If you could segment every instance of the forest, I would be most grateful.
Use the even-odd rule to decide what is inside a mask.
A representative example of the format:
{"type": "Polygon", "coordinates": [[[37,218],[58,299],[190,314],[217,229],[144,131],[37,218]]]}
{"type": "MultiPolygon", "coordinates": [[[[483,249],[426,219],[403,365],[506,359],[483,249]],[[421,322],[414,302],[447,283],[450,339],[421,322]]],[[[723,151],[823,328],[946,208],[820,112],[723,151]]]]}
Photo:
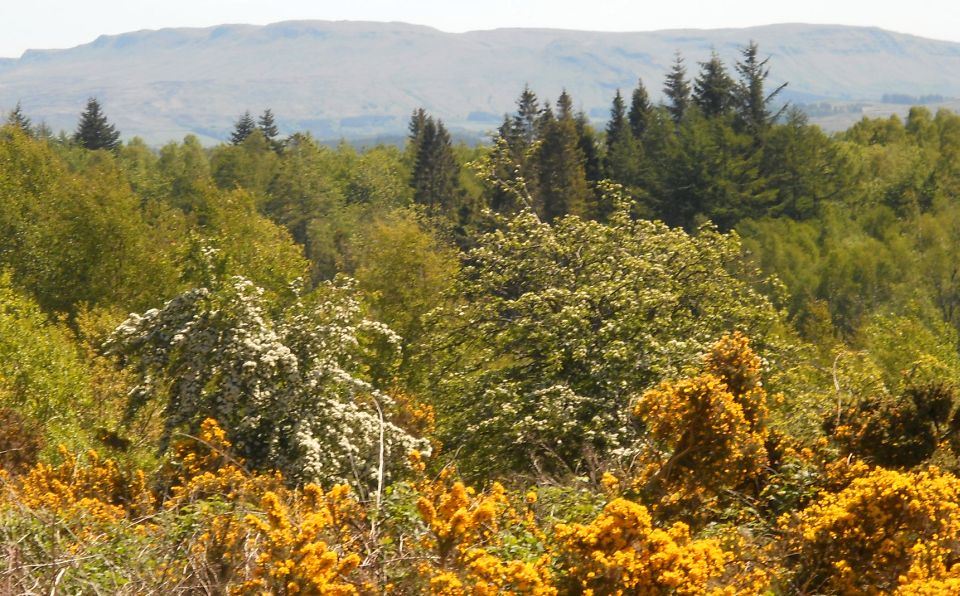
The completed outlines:
{"type": "Polygon", "coordinates": [[[654,104],[645,84],[612,95],[609,122],[596,128],[566,91],[552,102],[526,87],[487,145],[455,145],[442,121],[421,109],[412,113],[406,146],[325,146],[306,133],[283,134],[272,110],[241,115],[228,142],[205,148],[193,135],[156,149],[135,138],[123,142],[97,99],[90,98],[74,132],[55,134],[16,106],[0,130],[0,546],[0,592],[12,594],[681,594],[958,594],[960,584],[960,115],[914,106],[906,118],[864,119],[846,131],[828,135],[780,100],[761,50],[751,42],[732,66],[714,57],[690,69],[679,54],[663,83],[664,101],[654,104]]]}

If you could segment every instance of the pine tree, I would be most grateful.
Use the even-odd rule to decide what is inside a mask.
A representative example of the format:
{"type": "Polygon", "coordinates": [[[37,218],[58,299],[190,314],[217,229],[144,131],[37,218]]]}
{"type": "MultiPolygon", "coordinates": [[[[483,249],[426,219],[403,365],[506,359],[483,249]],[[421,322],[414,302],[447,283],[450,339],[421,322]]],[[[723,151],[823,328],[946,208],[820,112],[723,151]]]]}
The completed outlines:
{"type": "Polygon", "coordinates": [[[242,144],[257,128],[256,123],[251,116],[249,111],[245,111],[244,113],[235,124],[234,130],[231,134],[230,139],[231,144],[236,145],[242,144]]]}
{"type": "Polygon", "coordinates": [[[275,151],[279,152],[282,148],[281,144],[278,140],[279,130],[275,122],[274,115],[268,107],[258,119],[258,127],[264,136],[275,151]]]}
{"type": "Polygon", "coordinates": [[[638,85],[632,94],[628,118],[633,135],[636,139],[640,139],[643,135],[647,128],[653,107],[649,100],[649,97],[642,80],[638,80],[638,85]]]}
{"type": "Polygon", "coordinates": [[[701,70],[694,83],[693,102],[698,106],[705,117],[712,118],[728,114],[733,104],[735,83],[728,73],[718,54],[714,50],[709,61],[700,63],[701,70]]]}
{"type": "Polygon", "coordinates": [[[109,124],[108,120],[101,110],[99,102],[94,98],[89,98],[85,110],[82,114],[76,131],[73,137],[74,141],[87,149],[93,150],[102,149],[113,151],[120,147],[120,134],[113,125],[109,124]]]}
{"type": "Polygon", "coordinates": [[[8,115],[6,123],[11,126],[20,129],[24,134],[32,136],[33,134],[33,129],[31,121],[22,111],[21,103],[18,101],[15,107],[8,115]]]}
{"type": "Polygon", "coordinates": [[[742,58],[736,65],[736,70],[739,75],[739,80],[734,89],[737,112],[737,120],[741,127],[758,139],[764,134],[769,125],[783,113],[787,106],[785,105],[775,113],[771,113],[769,106],[778,94],[786,87],[787,83],[782,84],[769,94],[765,94],[764,84],[769,75],[769,70],[766,66],[770,58],[760,61],[758,45],[752,41],[742,52],[742,58]]]}
{"type": "Polygon", "coordinates": [[[668,101],[666,106],[674,121],[678,123],[682,120],[685,113],[690,103],[690,85],[686,77],[686,69],[681,55],[678,51],[675,55],[674,63],[665,80],[664,94],[668,101]]]}

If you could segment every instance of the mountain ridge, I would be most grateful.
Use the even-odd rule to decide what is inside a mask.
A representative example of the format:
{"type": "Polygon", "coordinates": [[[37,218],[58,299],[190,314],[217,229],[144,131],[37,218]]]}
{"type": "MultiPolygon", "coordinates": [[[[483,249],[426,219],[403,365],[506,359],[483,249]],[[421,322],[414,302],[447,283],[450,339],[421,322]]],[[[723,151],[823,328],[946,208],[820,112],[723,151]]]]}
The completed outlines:
{"type": "Polygon", "coordinates": [[[420,106],[443,119],[452,129],[477,134],[496,126],[526,83],[543,98],[554,98],[566,88],[580,107],[597,120],[604,117],[616,88],[628,94],[639,76],[656,99],[676,49],[685,56],[690,78],[714,48],[731,68],[744,44],[756,39],[764,56],[770,56],[771,85],[789,81],[788,97],[798,102],[876,102],[884,94],[960,96],[960,44],[868,27],[787,23],[739,29],[674,29],[644,32],[599,32],[557,29],[504,28],[452,33],[426,26],[399,22],[343,21],[285,21],[268,25],[223,24],[211,27],[178,27],[103,35],[88,43],[66,49],[26,51],[19,59],[0,59],[0,109],[10,109],[18,100],[33,119],[46,121],[53,129],[72,129],[88,95],[100,98],[107,114],[127,136],[139,135],[156,144],[195,133],[209,143],[224,139],[239,113],[272,108],[285,132],[307,129],[320,138],[355,137],[402,134],[411,111],[420,106]]]}

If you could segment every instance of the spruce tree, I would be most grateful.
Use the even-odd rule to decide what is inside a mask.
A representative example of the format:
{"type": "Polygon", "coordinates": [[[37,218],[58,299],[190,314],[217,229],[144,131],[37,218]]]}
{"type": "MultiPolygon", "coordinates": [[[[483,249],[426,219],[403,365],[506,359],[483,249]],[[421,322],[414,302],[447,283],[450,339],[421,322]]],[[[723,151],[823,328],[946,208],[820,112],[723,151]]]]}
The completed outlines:
{"type": "Polygon", "coordinates": [[[85,148],[92,150],[103,149],[114,151],[120,146],[120,134],[113,125],[109,124],[108,120],[102,112],[100,105],[97,99],[91,97],[88,100],[86,108],[82,114],[76,131],[72,139],[85,148]]]}
{"type": "Polygon", "coordinates": [[[590,196],[584,164],[585,160],[580,148],[580,138],[575,120],[570,96],[564,90],[557,102],[557,115],[543,121],[543,137],[539,152],[540,194],[539,210],[545,221],[552,221],[565,215],[587,215],[587,207],[590,196]]]}
{"type": "Polygon", "coordinates": [[[642,80],[638,80],[638,85],[632,94],[628,118],[633,135],[636,139],[640,139],[646,131],[653,107],[650,102],[649,97],[642,80]]]}
{"type": "Polygon", "coordinates": [[[679,123],[682,119],[690,103],[690,85],[686,77],[686,69],[681,54],[677,51],[673,65],[665,80],[664,94],[668,101],[666,106],[675,123],[679,123]]]}
{"type": "Polygon", "coordinates": [[[629,130],[625,104],[619,89],[616,92],[611,108],[610,117],[606,130],[606,144],[608,148],[618,142],[629,130]]]}
{"type": "Polygon", "coordinates": [[[734,91],[735,83],[728,73],[718,54],[714,50],[709,61],[700,63],[701,70],[694,83],[693,102],[698,106],[705,117],[710,118],[726,115],[731,109],[734,99],[734,91]]]}
{"type": "Polygon", "coordinates": [[[589,182],[596,182],[602,179],[602,167],[596,134],[587,117],[586,113],[581,110],[576,115],[575,120],[579,137],[579,147],[584,157],[584,164],[586,177],[589,182]]]}
{"type": "Polygon", "coordinates": [[[278,139],[279,134],[279,130],[275,122],[274,115],[268,107],[258,119],[258,127],[271,146],[275,151],[279,152],[281,148],[281,144],[278,139]]]}
{"type": "MultiPolygon", "coordinates": [[[[606,141],[605,172],[607,177],[630,188],[637,183],[640,153],[638,143],[633,134],[626,111],[625,103],[619,89],[615,95],[611,109],[611,116],[606,129],[606,141]]],[[[599,216],[607,215],[602,212],[599,216]]]]}
{"type": "Polygon", "coordinates": [[[415,166],[421,143],[423,133],[426,123],[428,117],[426,111],[422,108],[417,108],[412,114],[408,126],[409,132],[405,149],[405,159],[410,165],[411,169],[415,166]]]}
{"type": "MultiPolygon", "coordinates": [[[[506,114],[493,139],[493,145],[490,156],[493,170],[492,178],[502,182],[513,180],[519,173],[525,151],[516,132],[513,118],[506,114]]],[[[494,211],[500,213],[512,213],[520,209],[516,196],[499,184],[488,187],[486,200],[489,207],[494,211]]]]}
{"type": "Polygon", "coordinates": [[[540,107],[537,95],[526,85],[517,102],[518,108],[517,112],[513,119],[513,136],[516,141],[527,147],[533,144],[539,136],[540,130],[540,125],[544,112],[540,107]]]}
{"type": "Polygon", "coordinates": [[[409,134],[408,138],[414,147],[418,147],[420,142],[420,138],[426,123],[428,116],[423,108],[419,108],[413,112],[410,122],[408,126],[409,134]]]}
{"type": "Polygon", "coordinates": [[[742,129],[753,134],[755,138],[761,137],[772,122],[779,118],[787,106],[785,105],[775,113],[771,113],[769,106],[778,94],[786,87],[786,83],[782,84],[769,94],[765,93],[764,84],[769,75],[769,70],[766,66],[770,58],[760,60],[758,45],[752,41],[742,52],[742,59],[738,61],[735,68],[740,78],[734,89],[737,114],[737,121],[742,129]]]}
{"type": "Polygon", "coordinates": [[[231,144],[236,145],[242,144],[257,128],[256,122],[254,120],[251,116],[249,111],[245,111],[244,113],[235,124],[234,130],[231,134],[230,139],[231,144]]]}
{"type": "Polygon", "coordinates": [[[19,129],[25,134],[33,137],[33,129],[31,121],[22,111],[21,103],[18,101],[14,109],[9,112],[6,124],[19,129]]]}
{"type": "MultiPolygon", "coordinates": [[[[522,176],[530,206],[538,212],[542,203],[539,191],[539,159],[536,153],[535,144],[542,139],[545,123],[552,119],[552,111],[541,108],[539,100],[533,91],[526,84],[517,102],[517,111],[510,120],[506,137],[501,129],[501,136],[506,142],[510,154],[499,158],[501,162],[510,162],[510,172],[504,172],[506,179],[515,179],[522,176]]],[[[514,208],[515,197],[494,196],[491,205],[501,205],[508,209],[514,208]]],[[[494,194],[503,195],[502,191],[498,190],[494,194]]]]}
{"type": "Polygon", "coordinates": [[[434,121],[433,117],[426,117],[419,132],[416,156],[411,182],[414,193],[414,201],[427,207],[428,211],[434,214],[442,213],[457,219],[460,205],[459,167],[453,153],[452,144],[449,134],[440,120],[434,121]]]}

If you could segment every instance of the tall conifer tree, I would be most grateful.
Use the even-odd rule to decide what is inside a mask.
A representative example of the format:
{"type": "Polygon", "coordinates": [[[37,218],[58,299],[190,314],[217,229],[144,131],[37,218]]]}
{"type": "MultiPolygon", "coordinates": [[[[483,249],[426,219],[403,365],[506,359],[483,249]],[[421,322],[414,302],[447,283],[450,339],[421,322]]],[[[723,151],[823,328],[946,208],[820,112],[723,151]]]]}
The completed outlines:
{"type": "Polygon", "coordinates": [[[625,103],[619,89],[618,89],[613,100],[610,115],[610,119],[606,128],[606,144],[608,148],[615,144],[629,132],[629,126],[627,116],[625,103]]]}
{"type": "Polygon", "coordinates": [[[728,114],[733,104],[735,83],[728,73],[718,54],[714,50],[709,61],[700,63],[701,69],[694,83],[693,102],[698,106],[705,117],[712,118],[728,114]]]}
{"type": "Polygon", "coordinates": [[[682,120],[685,113],[690,103],[690,85],[687,76],[683,58],[679,52],[677,52],[671,70],[668,74],[665,81],[664,94],[667,100],[666,106],[674,121],[678,123],[682,120]]]}
{"type": "Polygon", "coordinates": [[[573,112],[572,100],[565,90],[559,98],[557,104],[557,114],[544,121],[543,137],[539,152],[540,162],[540,211],[544,220],[551,221],[565,215],[586,215],[590,192],[587,184],[584,163],[584,157],[580,149],[580,138],[573,112]]]}
{"type": "Polygon", "coordinates": [[[642,81],[638,79],[638,85],[634,90],[631,97],[631,103],[628,115],[631,131],[634,137],[639,140],[646,131],[653,107],[650,102],[648,93],[642,81]]]}
{"type": "Polygon", "coordinates": [[[276,152],[280,152],[282,145],[278,139],[279,135],[279,130],[276,124],[274,115],[268,107],[261,115],[258,120],[258,128],[271,146],[276,152]]]}
{"type": "Polygon", "coordinates": [[[544,112],[541,108],[537,95],[526,85],[517,102],[518,109],[513,119],[513,135],[516,141],[521,143],[528,148],[539,137],[541,120],[544,112]]]}
{"type": "Polygon", "coordinates": [[[409,134],[408,139],[410,143],[414,148],[418,148],[420,143],[420,139],[428,117],[424,109],[422,108],[417,108],[412,115],[408,127],[409,134]]]}
{"type": "Polygon", "coordinates": [[[411,183],[414,193],[414,201],[425,206],[432,213],[444,213],[456,218],[460,204],[459,167],[454,156],[450,137],[442,122],[426,116],[417,136],[416,159],[414,166],[411,183]]]}
{"type": "Polygon", "coordinates": [[[606,131],[606,151],[605,168],[606,176],[615,181],[629,187],[636,184],[639,164],[639,145],[633,135],[623,98],[618,89],[612,104],[610,116],[606,131]]]}
{"type": "Polygon", "coordinates": [[[771,113],[770,106],[776,96],[788,85],[784,83],[767,95],[765,91],[765,82],[769,75],[768,58],[760,60],[758,45],[752,41],[742,52],[742,57],[735,67],[740,79],[735,88],[735,96],[738,122],[742,128],[759,138],[764,134],[771,123],[781,116],[787,106],[783,106],[775,113],[771,113]]]}
{"type": "Polygon", "coordinates": [[[235,124],[234,130],[231,134],[230,139],[231,144],[236,145],[242,144],[257,128],[256,122],[254,120],[251,116],[249,111],[245,111],[235,124]]]}
{"type": "Polygon", "coordinates": [[[31,121],[23,112],[21,103],[18,101],[15,107],[8,115],[6,123],[11,126],[18,128],[24,133],[31,136],[33,135],[33,129],[31,121]]]}
{"type": "Polygon", "coordinates": [[[90,150],[104,149],[112,151],[116,150],[120,144],[120,134],[113,125],[109,123],[106,117],[102,112],[100,105],[97,99],[91,97],[88,100],[86,108],[82,114],[73,138],[75,142],[90,150]]]}
{"type": "Polygon", "coordinates": [[[589,121],[588,115],[581,110],[576,115],[575,120],[579,137],[579,147],[584,157],[584,164],[586,177],[589,182],[596,182],[602,179],[602,166],[597,144],[598,144],[595,132],[589,121]]]}

